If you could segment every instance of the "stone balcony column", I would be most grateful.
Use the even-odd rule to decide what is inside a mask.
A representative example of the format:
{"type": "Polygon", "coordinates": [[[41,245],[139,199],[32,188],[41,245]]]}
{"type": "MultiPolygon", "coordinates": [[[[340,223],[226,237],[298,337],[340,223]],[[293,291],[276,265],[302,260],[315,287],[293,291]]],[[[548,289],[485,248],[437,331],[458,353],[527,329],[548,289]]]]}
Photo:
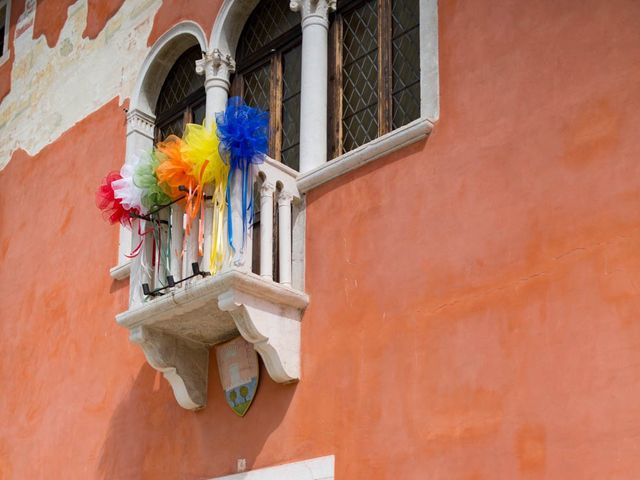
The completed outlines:
{"type": "Polygon", "coordinates": [[[230,76],[235,70],[235,62],[230,54],[226,54],[217,49],[213,49],[212,51],[204,54],[202,59],[196,62],[196,73],[205,75],[206,107],[206,114],[207,122],[215,122],[215,113],[225,109],[230,87],[230,76]]]}
{"type": "Polygon", "coordinates": [[[336,0],[291,0],[290,4],[291,10],[301,12],[302,42],[301,88],[300,155],[300,172],[303,173],[314,169],[325,163],[327,159],[327,129],[328,29],[329,25],[328,14],[336,8],[336,0]]]}

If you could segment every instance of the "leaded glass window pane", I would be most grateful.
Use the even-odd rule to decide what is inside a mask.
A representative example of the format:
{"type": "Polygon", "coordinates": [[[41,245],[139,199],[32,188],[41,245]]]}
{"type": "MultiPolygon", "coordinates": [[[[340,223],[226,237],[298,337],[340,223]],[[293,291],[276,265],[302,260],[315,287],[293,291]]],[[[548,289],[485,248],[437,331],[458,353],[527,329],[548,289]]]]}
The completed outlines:
{"type": "Polygon", "coordinates": [[[394,0],[392,10],[392,66],[393,72],[392,125],[394,129],[404,125],[420,117],[420,65],[419,42],[419,0],[394,0]]]}
{"type": "Polygon", "coordinates": [[[283,93],[282,116],[282,144],[281,161],[285,164],[297,170],[299,169],[299,133],[301,78],[301,45],[298,46],[283,54],[283,93]]]}
{"type": "Polygon", "coordinates": [[[203,102],[193,108],[193,123],[197,124],[202,125],[205,119],[206,111],[206,104],[207,103],[203,102]]]}
{"type": "Polygon", "coordinates": [[[300,26],[300,14],[292,11],[289,6],[289,1],[285,0],[262,0],[254,10],[245,25],[237,50],[237,58],[244,59],[254,54],[292,29],[300,26]]]}
{"type": "Polygon", "coordinates": [[[270,112],[270,155],[297,170],[299,163],[299,137],[301,42],[300,14],[290,11],[288,0],[262,0],[256,7],[250,16],[241,34],[236,52],[237,75],[232,88],[235,95],[242,95],[248,105],[270,112]]]}
{"type": "Polygon", "coordinates": [[[270,105],[270,64],[266,63],[252,71],[244,74],[244,100],[250,106],[259,108],[268,112],[270,105]]]}
{"type": "Polygon", "coordinates": [[[377,1],[370,1],[347,13],[343,17],[343,32],[342,47],[343,69],[343,112],[342,116],[343,128],[343,147],[345,152],[353,149],[377,137],[378,131],[378,44],[377,40],[378,32],[378,16],[377,1]]]}
{"type": "Polygon", "coordinates": [[[164,82],[156,106],[156,141],[164,140],[170,135],[182,136],[186,123],[195,123],[202,124],[205,116],[205,93],[203,85],[203,76],[197,74],[195,70],[195,61],[201,58],[200,47],[197,45],[188,49],[180,56],[171,69],[164,82]]]}
{"type": "Polygon", "coordinates": [[[203,87],[203,76],[198,75],[195,71],[195,62],[202,57],[201,51],[199,46],[194,46],[185,52],[175,63],[167,77],[161,90],[156,107],[156,116],[158,117],[167,112],[173,107],[185,100],[192,94],[203,87]]]}
{"type": "Polygon", "coordinates": [[[184,125],[184,115],[181,113],[174,118],[174,119],[167,122],[162,125],[159,129],[159,139],[162,140],[166,139],[170,135],[175,135],[181,137],[183,133],[184,125]]]}

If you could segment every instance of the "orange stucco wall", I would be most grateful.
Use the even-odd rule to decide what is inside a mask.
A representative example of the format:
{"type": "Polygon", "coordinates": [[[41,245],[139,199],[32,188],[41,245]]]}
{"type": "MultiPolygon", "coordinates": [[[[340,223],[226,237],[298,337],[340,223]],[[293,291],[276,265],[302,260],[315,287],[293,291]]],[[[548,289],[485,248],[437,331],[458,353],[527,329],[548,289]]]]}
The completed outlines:
{"type": "Polygon", "coordinates": [[[19,151],[0,175],[0,290],[3,296],[0,329],[0,478],[201,479],[234,472],[237,458],[246,458],[249,467],[259,467],[335,453],[337,479],[640,479],[640,61],[640,4],[633,0],[540,1],[490,0],[470,2],[440,1],[441,119],[430,138],[323,186],[308,194],[306,288],[312,299],[303,321],[303,379],[298,385],[278,386],[263,372],[257,396],[247,416],[240,420],[224,403],[213,355],[210,366],[209,406],[199,413],[183,411],[174,400],[168,384],[151,368],[112,317],[126,308],[127,282],[112,282],[107,273],[116,255],[117,231],[103,222],[93,204],[94,191],[105,171],[119,167],[124,153],[124,116],[116,98],[33,157],[19,151]]]}

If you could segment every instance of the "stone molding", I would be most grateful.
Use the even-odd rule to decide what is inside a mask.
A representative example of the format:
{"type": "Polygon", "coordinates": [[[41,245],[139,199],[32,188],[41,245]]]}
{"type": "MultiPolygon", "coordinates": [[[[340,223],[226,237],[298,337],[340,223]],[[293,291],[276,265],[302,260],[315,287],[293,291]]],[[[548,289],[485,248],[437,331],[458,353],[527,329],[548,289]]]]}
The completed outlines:
{"type": "Polygon", "coordinates": [[[134,134],[140,134],[154,141],[155,116],[143,112],[143,111],[136,109],[132,109],[127,114],[127,136],[134,134]]]}
{"type": "Polygon", "coordinates": [[[207,90],[216,84],[222,82],[224,87],[228,89],[231,73],[235,72],[236,65],[234,60],[230,54],[226,54],[217,49],[213,49],[211,52],[203,53],[203,58],[196,62],[196,72],[201,75],[205,75],[205,87],[207,90]]]}
{"type": "Polygon", "coordinates": [[[321,457],[254,470],[211,479],[209,480],[281,480],[285,479],[298,480],[333,480],[335,476],[335,455],[330,455],[321,457]]]}
{"type": "Polygon", "coordinates": [[[319,24],[327,28],[328,28],[328,20],[330,12],[335,11],[337,2],[336,0],[290,0],[290,7],[292,11],[300,13],[302,18],[302,27],[303,29],[310,24],[319,24]]]}
{"type": "Polygon", "coordinates": [[[433,125],[429,120],[419,119],[409,124],[392,131],[334,159],[308,172],[302,174],[298,177],[297,185],[300,192],[304,193],[336,178],[406,146],[424,139],[432,132],[433,125]]]}
{"type": "Polygon", "coordinates": [[[203,408],[206,404],[209,355],[209,347],[239,335],[251,343],[262,358],[271,378],[278,383],[290,383],[300,379],[300,338],[302,314],[309,301],[306,294],[251,273],[231,268],[212,277],[207,277],[140,305],[133,306],[127,311],[116,316],[116,322],[130,330],[130,340],[141,347],[150,365],[162,373],[172,387],[176,400],[183,408],[194,410],[203,408]]]}

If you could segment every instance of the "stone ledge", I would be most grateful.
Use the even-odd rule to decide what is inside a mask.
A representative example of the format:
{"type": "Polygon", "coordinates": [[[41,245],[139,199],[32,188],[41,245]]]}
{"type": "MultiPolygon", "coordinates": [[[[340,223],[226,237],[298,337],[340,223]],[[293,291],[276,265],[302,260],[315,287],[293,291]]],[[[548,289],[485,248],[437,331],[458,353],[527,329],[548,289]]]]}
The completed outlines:
{"type": "Polygon", "coordinates": [[[117,323],[130,330],[130,340],[140,345],[150,365],[162,373],[172,386],[176,399],[182,407],[193,410],[203,408],[206,404],[209,350],[211,346],[241,334],[261,356],[269,374],[275,382],[284,383],[298,381],[300,374],[300,331],[302,314],[309,301],[306,294],[255,275],[234,269],[200,280],[130,309],[116,316],[117,323]]]}
{"type": "Polygon", "coordinates": [[[298,176],[297,185],[300,192],[305,193],[331,180],[389,154],[403,147],[414,143],[427,137],[433,129],[433,122],[427,119],[419,119],[371,141],[324,164],[310,171],[298,176]]]}
{"type": "Polygon", "coordinates": [[[130,273],[131,265],[131,260],[127,260],[126,262],[122,263],[111,268],[109,272],[111,277],[115,280],[123,280],[129,277],[130,273]]]}

